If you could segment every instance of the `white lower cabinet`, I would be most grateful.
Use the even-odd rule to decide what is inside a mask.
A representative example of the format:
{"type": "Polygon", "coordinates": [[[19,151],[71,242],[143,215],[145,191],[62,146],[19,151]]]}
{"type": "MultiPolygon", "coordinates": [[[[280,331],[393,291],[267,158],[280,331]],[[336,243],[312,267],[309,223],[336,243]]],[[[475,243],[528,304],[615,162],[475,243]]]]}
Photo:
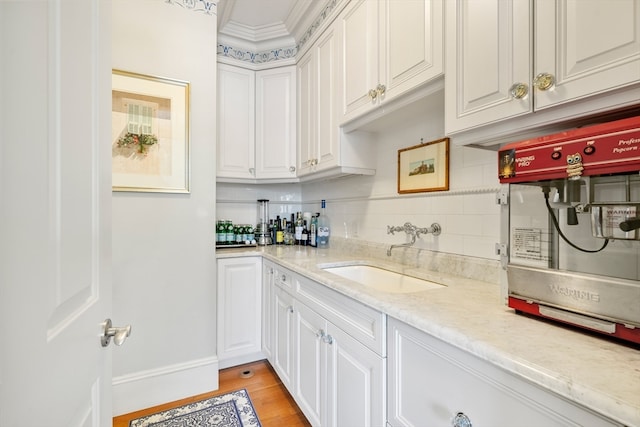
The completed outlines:
{"type": "Polygon", "coordinates": [[[224,368],[262,359],[261,324],[262,320],[261,309],[262,257],[239,257],[237,258],[222,258],[217,260],[217,340],[219,367],[224,368]]]}
{"type": "Polygon", "coordinates": [[[370,348],[385,340],[378,335],[383,332],[384,316],[380,313],[314,282],[265,261],[265,268],[274,275],[272,295],[272,347],[270,362],[312,426],[386,426],[385,388],[386,360],[383,347],[377,352],[370,348]],[[361,330],[366,344],[345,331],[352,329],[361,330]]]}
{"type": "Polygon", "coordinates": [[[293,297],[279,287],[274,286],[272,293],[273,320],[272,331],[273,346],[270,361],[274,369],[287,389],[292,393],[293,357],[293,297]]]}
{"type": "Polygon", "coordinates": [[[620,426],[615,423],[534,385],[427,334],[394,319],[388,318],[388,409],[389,425],[393,427],[408,426],[500,427],[537,426],[620,426]]]}

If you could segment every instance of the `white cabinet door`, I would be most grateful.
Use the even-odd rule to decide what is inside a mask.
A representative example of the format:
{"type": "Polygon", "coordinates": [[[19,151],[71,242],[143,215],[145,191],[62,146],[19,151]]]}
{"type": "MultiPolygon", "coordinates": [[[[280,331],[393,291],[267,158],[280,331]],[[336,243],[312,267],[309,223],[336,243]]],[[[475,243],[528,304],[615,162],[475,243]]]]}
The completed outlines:
{"type": "Polygon", "coordinates": [[[389,319],[388,379],[388,417],[390,426],[451,425],[451,421],[460,413],[469,419],[470,425],[498,427],[521,426],[616,426],[614,422],[605,419],[585,408],[578,407],[559,397],[551,394],[488,363],[394,319],[389,319]]]}
{"type": "Polygon", "coordinates": [[[339,55],[338,51],[340,42],[336,24],[325,31],[298,63],[298,95],[300,103],[298,127],[300,131],[298,153],[298,177],[339,165],[340,156],[339,139],[339,128],[337,122],[337,103],[335,94],[339,92],[339,55]]]}
{"type": "Polygon", "coordinates": [[[261,257],[240,257],[238,258],[225,258],[217,260],[217,298],[218,319],[217,336],[219,365],[223,368],[261,359],[261,311],[262,301],[261,297],[262,267],[261,257]]]}
{"type": "Polygon", "coordinates": [[[262,309],[262,325],[261,329],[262,335],[262,352],[264,353],[268,360],[272,360],[273,336],[273,326],[274,318],[273,313],[275,306],[274,301],[274,268],[273,264],[263,260],[262,275],[262,301],[261,305],[262,309]]]}
{"type": "Polygon", "coordinates": [[[303,304],[295,300],[294,307],[294,361],[295,371],[294,380],[295,384],[293,394],[299,407],[313,426],[326,426],[326,362],[327,346],[323,339],[326,333],[326,320],[303,304]]]}
{"type": "Polygon", "coordinates": [[[271,364],[282,382],[289,391],[292,392],[293,379],[293,315],[294,311],[293,304],[293,297],[289,294],[275,285],[273,295],[274,300],[273,315],[273,338],[272,357],[271,364]]]}
{"type": "Polygon", "coordinates": [[[296,66],[289,66],[256,72],[256,126],[255,175],[257,179],[296,178],[296,145],[297,141],[296,128],[296,66]]]}
{"type": "Polygon", "coordinates": [[[343,117],[343,121],[347,121],[376,107],[376,99],[370,95],[370,91],[374,91],[380,82],[379,77],[379,22],[378,24],[380,2],[369,0],[353,0],[337,19],[341,26],[341,31],[343,38],[343,47],[342,58],[343,66],[342,73],[343,89],[341,110],[343,117]]]}
{"type": "Polygon", "coordinates": [[[253,71],[248,70],[223,64],[218,64],[217,123],[218,134],[217,141],[217,177],[248,179],[254,179],[255,163],[255,76],[253,71]]]}
{"type": "Polygon", "coordinates": [[[443,54],[444,43],[443,0],[412,0],[398,1],[388,0],[381,3],[380,46],[380,68],[379,77],[380,81],[385,87],[380,102],[388,101],[405,93],[440,75],[444,72],[444,65],[443,54]]]}
{"type": "Polygon", "coordinates": [[[315,44],[314,49],[316,60],[316,79],[317,107],[316,118],[317,126],[315,130],[316,135],[315,152],[313,157],[316,161],[316,170],[323,170],[340,164],[339,131],[337,120],[337,99],[336,95],[340,90],[341,86],[340,77],[340,39],[336,24],[327,29],[315,44]]]}
{"type": "Polygon", "coordinates": [[[314,46],[300,60],[297,65],[298,103],[298,132],[299,130],[297,153],[298,153],[297,168],[298,176],[302,176],[312,172],[314,165],[313,160],[316,156],[317,135],[316,132],[317,122],[316,118],[318,107],[316,102],[317,92],[316,60],[314,46]]]}
{"type": "Polygon", "coordinates": [[[330,323],[327,332],[328,349],[327,366],[328,395],[327,404],[328,421],[325,425],[337,427],[346,426],[359,426],[382,427],[386,425],[386,401],[385,384],[386,360],[372,351],[339,328],[330,323]]]}
{"type": "Polygon", "coordinates": [[[532,78],[531,39],[531,0],[508,1],[500,0],[451,0],[446,2],[447,60],[445,75],[445,127],[448,132],[487,124],[495,121],[532,112],[532,96],[526,96],[519,99],[512,96],[510,90],[513,85],[519,83],[526,85],[529,91],[532,78]]]}
{"type": "Polygon", "coordinates": [[[359,0],[348,5],[338,19],[341,24],[343,42],[342,61],[343,83],[341,113],[341,122],[345,123],[363,115],[394,99],[411,91],[436,77],[441,76],[444,70],[443,51],[444,38],[443,33],[443,0],[407,0],[403,1],[391,0],[359,0]]]}
{"type": "Polygon", "coordinates": [[[610,90],[623,87],[640,80],[640,5],[635,0],[617,0],[613,1],[538,1],[535,5],[535,74],[547,73],[553,76],[555,82],[549,90],[536,90],[534,98],[536,110],[610,90]]]}

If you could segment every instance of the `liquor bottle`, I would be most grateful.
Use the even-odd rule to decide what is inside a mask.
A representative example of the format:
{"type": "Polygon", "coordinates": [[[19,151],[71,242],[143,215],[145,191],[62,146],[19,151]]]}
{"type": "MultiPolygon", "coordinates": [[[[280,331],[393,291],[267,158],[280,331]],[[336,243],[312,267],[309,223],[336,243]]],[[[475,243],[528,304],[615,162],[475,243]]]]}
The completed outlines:
{"type": "Polygon", "coordinates": [[[300,244],[304,246],[308,245],[308,237],[309,235],[307,226],[307,222],[303,220],[303,227],[301,237],[300,244]]]}
{"type": "Polygon", "coordinates": [[[278,215],[277,219],[276,228],[276,237],[275,244],[280,245],[284,244],[284,231],[282,227],[282,221],[278,215]]]}
{"type": "Polygon", "coordinates": [[[295,223],[295,242],[297,245],[301,245],[303,227],[304,225],[301,212],[298,212],[297,215],[295,223]]]}
{"type": "Polygon", "coordinates": [[[311,223],[309,233],[309,245],[313,247],[317,247],[317,217],[319,214],[318,212],[317,214],[312,216],[311,221],[311,223]]]}
{"type": "Polygon", "coordinates": [[[329,243],[330,233],[330,222],[329,218],[326,214],[326,201],[323,199],[321,203],[321,212],[317,220],[317,244],[318,248],[324,248],[328,247],[329,243]]]}

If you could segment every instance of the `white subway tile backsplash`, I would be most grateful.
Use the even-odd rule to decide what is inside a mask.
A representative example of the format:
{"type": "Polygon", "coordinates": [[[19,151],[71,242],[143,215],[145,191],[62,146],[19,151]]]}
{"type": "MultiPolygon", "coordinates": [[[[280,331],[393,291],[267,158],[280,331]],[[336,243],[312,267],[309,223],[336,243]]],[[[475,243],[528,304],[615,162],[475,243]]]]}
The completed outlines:
{"type": "Polygon", "coordinates": [[[300,211],[319,212],[321,199],[327,199],[327,212],[331,219],[334,236],[349,240],[386,245],[408,241],[405,233],[387,234],[387,225],[402,225],[408,221],[419,227],[429,227],[434,221],[442,225],[442,234],[436,237],[431,235],[421,236],[415,244],[416,248],[451,254],[495,260],[494,245],[499,241],[500,223],[500,208],[495,202],[495,193],[499,186],[497,176],[496,151],[450,145],[450,191],[432,192],[398,195],[397,190],[397,151],[418,144],[422,137],[425,142],[441,138],[443,134],[443,119],[437,115],[429,120],[416,120],[371,135],[371,149],[377,151],[376,175],[370,176],[351,176],[338,179],[300,184],[263,185],[217,184],[217,218],[239,219],[248,222],[257,218],[257,198],[269,198],[271,217],[287,215],[300,211]]]}

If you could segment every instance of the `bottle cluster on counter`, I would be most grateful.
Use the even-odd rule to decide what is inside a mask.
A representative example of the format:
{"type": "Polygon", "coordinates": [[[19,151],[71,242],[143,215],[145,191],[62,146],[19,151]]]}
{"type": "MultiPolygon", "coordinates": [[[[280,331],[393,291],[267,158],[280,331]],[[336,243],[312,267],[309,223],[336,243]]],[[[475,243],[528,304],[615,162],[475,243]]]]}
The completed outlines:
{"type": "Polygon", "coordinates": [[[256,246],[256,242],[254,230],[254,226],[249,224],[233,224],[232,220],[218,220],[216,226],[216,247],[234,247],[252,245],[256,246]]]}
{"type": "Polygon", "coordinates": [[[294,245],[324,248],[329,247],[330,225],[329,219],[325,212],[326,203],[323,199],[321,212],[313,214],[309,212],[298,212],[289,218],[277,216],[266,221],[267,204],[268,200],[260,199],[261,212],[257,225],[241,224],[234,225],[231,220],[218,220],[216,228],[216,247],[220,248],[262,245],[294,245]]]}

